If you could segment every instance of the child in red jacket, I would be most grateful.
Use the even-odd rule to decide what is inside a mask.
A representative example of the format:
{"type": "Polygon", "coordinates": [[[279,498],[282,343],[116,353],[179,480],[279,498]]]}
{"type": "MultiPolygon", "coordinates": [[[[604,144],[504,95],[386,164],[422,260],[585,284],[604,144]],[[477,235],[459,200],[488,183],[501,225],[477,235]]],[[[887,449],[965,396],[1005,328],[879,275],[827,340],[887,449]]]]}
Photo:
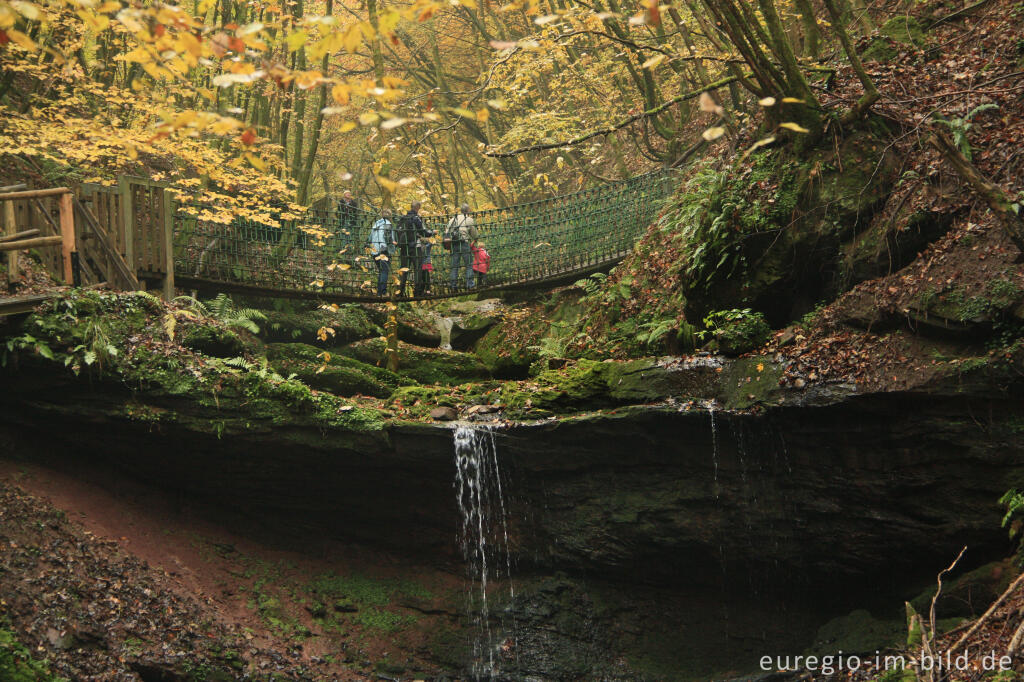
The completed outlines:
{"type": "Polygon", "coordinates": [[[483,242],[479,242],[472,247],[473,259],[473,268],[478,286],[482,287],[486,285],[486,274],[488,271],[490,263],[490,256],[486,249],[483,242]]]}

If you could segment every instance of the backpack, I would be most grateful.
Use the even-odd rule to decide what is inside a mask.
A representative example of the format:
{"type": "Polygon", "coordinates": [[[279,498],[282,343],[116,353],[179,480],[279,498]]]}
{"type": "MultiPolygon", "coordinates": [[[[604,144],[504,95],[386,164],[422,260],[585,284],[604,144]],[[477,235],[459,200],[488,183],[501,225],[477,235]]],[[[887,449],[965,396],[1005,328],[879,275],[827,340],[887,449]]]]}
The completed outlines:
{"type": "Polygon", "coordinates": [[[442,241],[442,245],[444,249],[450,251],[452,247],[453,242],[462,240],[461,230],[462,222],[464,221],[458,221],[462,214],[457,214],[449,225],[442,241]]]}

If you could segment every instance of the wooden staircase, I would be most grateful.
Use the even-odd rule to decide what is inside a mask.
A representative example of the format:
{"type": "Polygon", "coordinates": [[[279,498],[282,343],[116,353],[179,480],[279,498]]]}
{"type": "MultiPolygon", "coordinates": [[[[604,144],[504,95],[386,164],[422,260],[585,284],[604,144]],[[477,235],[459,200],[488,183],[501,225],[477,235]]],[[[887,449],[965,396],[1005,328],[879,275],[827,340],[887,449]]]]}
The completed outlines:
{"type": "MultiPolygon", "coordinates": [[[[173,220],[173,203],[165,185],[145,179],[124,177],[115,189],[88,184],[75,191],[66,187],[34,189],[21,185],[0,188],[0,252],[6,254],[8,288],[20,279],[17,251],[36,249],[44,266],[59,280],[73,286],[105,286],[117,290],[138,290],[154,284],[167,299],[174,296],[174,275],[172,242],[173,220]]],[[[0,316],[24,311],[26,306],[38,304],[47,297],[37,295],[0,299],[0,316]]]]}

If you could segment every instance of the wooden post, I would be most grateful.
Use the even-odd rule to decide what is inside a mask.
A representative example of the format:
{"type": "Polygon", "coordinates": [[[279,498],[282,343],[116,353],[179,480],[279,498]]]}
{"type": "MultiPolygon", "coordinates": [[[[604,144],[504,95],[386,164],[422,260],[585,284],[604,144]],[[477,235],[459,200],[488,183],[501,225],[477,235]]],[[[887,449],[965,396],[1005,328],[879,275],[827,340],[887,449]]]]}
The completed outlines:
{"type": "Polygon", "coordinates": [[[74,268],[73,258],[76,251],[73,205],[73,196],[70,191],[61,195],[59,201],[59,212],[62,243],[62,260],[65,283],[69,285],[75,285],[74,268]]]}
{"type": "MultiPolygon", "coordinates": [[[[15,216],[15,208],[12,200],[2,201],[3,214],[2,212],[2,221],[5,227],[4,231],[5,235],[14,235],[17,231],[15,216]]],[[[12,251],[7,254],[6,260],[7,270],[7,281],[8,287],[13,286],[20,278],[20,272],[18,262],[18,255],[16,251],[12,251]]]]}
{"type": "Polygon", "coordinates": [[[165,272],[163,283],[163,296],[165,300],[170,301],[174,298],[175,291],[173,238],[175,209],[173,197],[168,187],[164,186],[162,190],[163,210],[163,257],[165,272]]]}
{"type": "Polygon", "coordinates": [[[127,177],[121,176],[118,183],[120,200],[121,226],[124,235],[125,259],[132,273],[137,276],[138,268],[135,257],[134,238],[134,213],[130,182],[127,177]]]}

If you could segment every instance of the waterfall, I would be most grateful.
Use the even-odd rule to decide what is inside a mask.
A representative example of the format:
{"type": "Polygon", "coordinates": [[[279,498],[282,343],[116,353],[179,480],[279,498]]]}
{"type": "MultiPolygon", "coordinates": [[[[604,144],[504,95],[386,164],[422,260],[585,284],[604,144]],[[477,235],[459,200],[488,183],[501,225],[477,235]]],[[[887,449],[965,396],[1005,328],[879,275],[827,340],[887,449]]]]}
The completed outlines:
{"type": "Polygon", "coordinates": [[[718,472],[719,468],[718,457],[718,433],[716,423],[715,413],[717,405],[713,399],[708,402],[707,406],[710,416],[712,443],[712,455],[714,467],[714,478],[715,492],[716,500],[719,496],[718,485],[718,472]]]}
{"type": "MultiPolygon", "coordinates": [[[[468,613],[474,629],[472,674],[475,679],[494,679],[498,673],[500,665],[496,652],[499,646],[491,630],[488,584],[493,578],[511,578],[512,561],[510,552],[506,511],[494,432],[489,428],[458,425],[454,433],[455,463],[456,467],[454,487],[461,520],[458,539],[469,574],[468,599],[468,613]]],[[[514,589],[509,581],[510,599],[514,597],[514,589]]]]}

